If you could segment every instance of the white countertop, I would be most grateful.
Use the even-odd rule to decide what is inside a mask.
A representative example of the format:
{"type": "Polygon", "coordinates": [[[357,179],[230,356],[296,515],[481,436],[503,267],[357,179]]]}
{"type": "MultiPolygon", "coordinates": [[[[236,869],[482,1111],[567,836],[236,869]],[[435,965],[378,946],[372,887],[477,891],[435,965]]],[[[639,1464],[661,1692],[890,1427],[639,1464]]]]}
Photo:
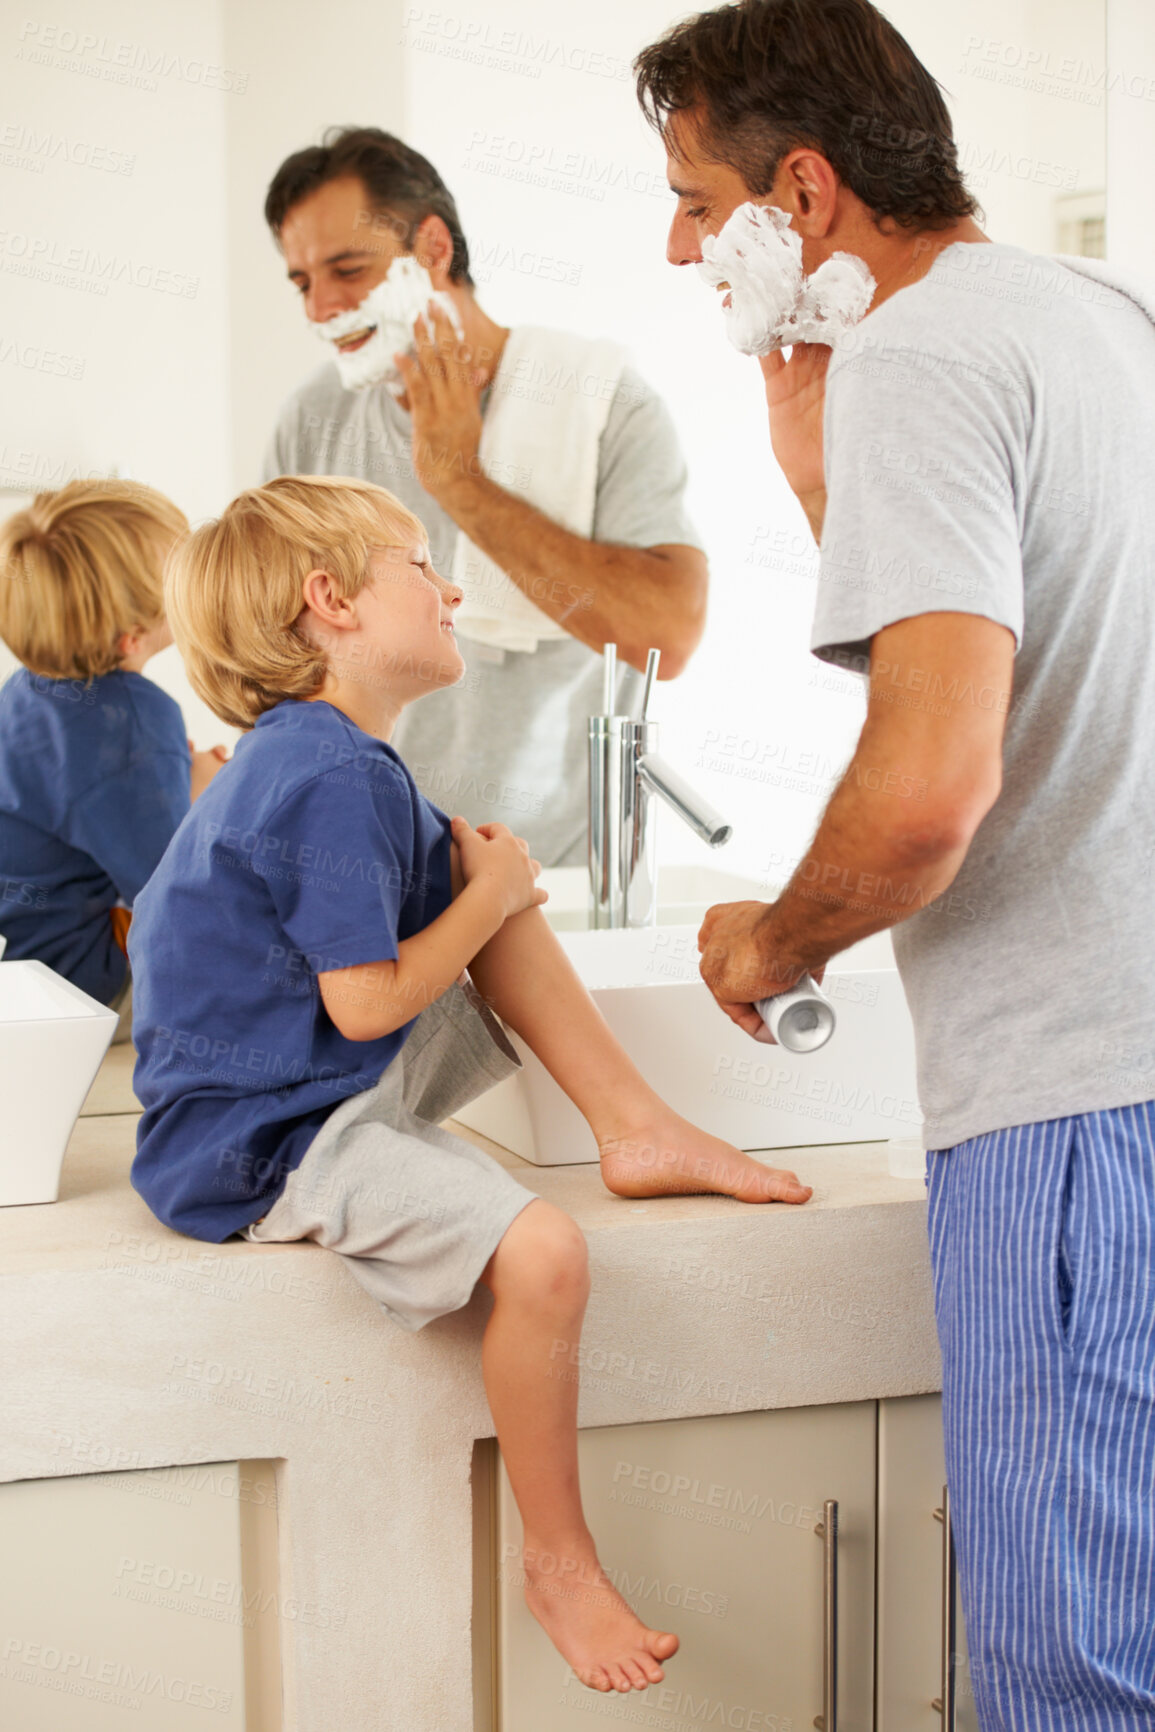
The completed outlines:
{"type": "MultiPolygon", "coordinates": [[[[472,1601],[472,1459],[475,1440],[493,1435],[478,1362],[488,1294],[413,1336],[388,1324],[338,1258],[313,1245],[202,1244],[161,1227],[128,1183],[138,1109],[131,1093],[131,1049],[111,1052],[71,1138],[56,1204],[0,1208],[0,1271],[5,1283],[5,1409],[0,1431],[0,1481],[205,1462],[276,1461],[282,1582],[300,1602],[349,1606],[347,1623],[320,1643],[291,1619],[282,1628],[286,1732],[339,1722],[349,1732],[371,1732],[382,1678],[387,1676],[395,1725],[472,1725],[471,1679],[463,1643],[472,1601]],[[369,1556],[392,1559],[395,1567],[365,1567],[369,1556]]],[[[923,1393],[939,1387],[922,1182],[890,1177],[884,1143],[775,1151],[772,1162],[797,1168],[816,1190],[809,1204],[748,1206],[720,1197],[621,1200],[604,1190],[595,1166],[536,1168],[466,1132],[534,1191],[573,1213],[590,1241],[592,1294],[582,1342],[580,1424],[593,1426],[923,1393]]]]}

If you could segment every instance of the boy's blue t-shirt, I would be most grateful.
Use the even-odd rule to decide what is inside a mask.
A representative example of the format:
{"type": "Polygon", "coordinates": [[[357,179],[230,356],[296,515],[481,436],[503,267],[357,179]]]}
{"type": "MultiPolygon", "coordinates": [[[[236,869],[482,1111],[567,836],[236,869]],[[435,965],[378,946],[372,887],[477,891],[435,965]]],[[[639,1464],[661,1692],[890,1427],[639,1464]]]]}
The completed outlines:
{"type": "Polygon", "coordinates": [[[450,819],[421,795],[394,748],[361,730],[327,701],[284,701],[263,715],[194,806],[136,906],[129,942],[134,980],[135,1091],[143,1105],[131,1181],[161,1221],[191,1236],[220,1242],[267,1211],[327,1116],[345,1099],[373,1086],[404,1043],[412,1022],[379,1039],[354,1043],[342,1036],[323,1007],[317,977],[322,972],[397,958],[399,944],[431,923],[451,903],[450,819]]]}
{"type": "Polygon", "coordinates": [[[124,981],[127,963],[114,937],[109,911],[119,903],[131,908],[190,806],[190,754],[180,706],[154,683],[137,672],[114,671],[87,682],[45,677],[20,667],[0,687],[0,928],[7,940],[7,959],[36,958],[104,1004],[112,1001],[124,981]]]}

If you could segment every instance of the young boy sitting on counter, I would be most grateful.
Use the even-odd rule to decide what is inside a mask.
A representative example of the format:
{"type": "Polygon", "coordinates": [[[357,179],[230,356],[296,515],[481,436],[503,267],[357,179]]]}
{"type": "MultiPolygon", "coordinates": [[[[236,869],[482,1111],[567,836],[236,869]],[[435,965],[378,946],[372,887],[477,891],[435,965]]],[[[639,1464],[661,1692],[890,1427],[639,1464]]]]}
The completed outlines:
{"type": "Polygon", "coordinates": [[[598,1142],[604,1182],[622,1197],[716,1191],[752,1203],[805,1203],[811,1192],[791,1173],[767,1168],[673,1113],[646,1083],[614,1039],[542,914],[537,861],[506,825],[451,819],[422,796],[388,739],[403,707],[464,674],[452,622],[462,592],[432,569],[423,525],[382,488],[336,477],[282,477],[242,496],[178,547],[167,566],[167,608],[194,687],[221,718],[247,730],[232,760],[190,813],[138,903],[130,940],[136,987],[137,1093],[144,1107],[132,1180],[157,1215],[170,1226],[204,1240],[313,1241],[336,1252],[394,1322],[411,1331],[466,1304],[480,1281],[494,1294],[481,1356],[488,1401],[525,1530],[526,1602],[578,1677],[594,1690],[630,1692],[660,1681],[678,1637],[643,1625],[605,1576],[583,1515],[577,1475],[577,1383],[551,1375],[551,1347],[578,1342],[588,1291],[585,1239],[572,1218],[524,1188],[491,1157],[439,1124],[519,1065],[498,1017],[525,1040],[585,1116],[598,1142]]]}

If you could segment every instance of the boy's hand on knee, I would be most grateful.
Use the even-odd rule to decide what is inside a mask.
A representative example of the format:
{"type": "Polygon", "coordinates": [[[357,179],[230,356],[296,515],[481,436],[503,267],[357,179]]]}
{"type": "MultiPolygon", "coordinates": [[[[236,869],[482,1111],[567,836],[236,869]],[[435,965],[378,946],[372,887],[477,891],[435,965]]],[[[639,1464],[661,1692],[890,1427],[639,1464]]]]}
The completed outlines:
{"type": "Polygon", "coordinates": [[[498,822],[488,823],[473,828],[463,816],[452,818],[452,838],[457,847],[461,870],[467,887],[477,882],[492,889],[506,918],[547,901],[549,893],[535,883],[541,869],[540,862],[531,857],[527,842],[513,834],[507,826],[498,822]]]}

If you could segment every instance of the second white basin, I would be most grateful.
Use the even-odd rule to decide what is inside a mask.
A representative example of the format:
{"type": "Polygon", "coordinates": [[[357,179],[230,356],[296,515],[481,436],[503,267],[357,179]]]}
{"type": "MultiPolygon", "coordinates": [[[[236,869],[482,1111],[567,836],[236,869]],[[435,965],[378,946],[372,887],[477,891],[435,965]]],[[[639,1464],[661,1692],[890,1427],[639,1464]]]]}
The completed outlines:
{"type": "MultiPolygon", "coordinates": [[[[922,1121],[917,1101],[912,1027],[887,934],[878,934],[832,960],[823,987],[834,1002],[839,1021],[828,1045],[805,1056],[751,1040],[720,1012],[698,973],[697,935],[701,909],[693,919],[646,929],[600,932],[561,929],[558,937],[619,1041],[654,1088],[677,1112],[746,1151],[913,1137],[922,1121]]],[[[585,1121],[526,1045],[510,1032],[524,1068],[456,1114],[459,1121],[537,1165],[572,1164],[597,1160],[597,1147],[585,1121]]],[[[709,902],[770,894],[739,878],[743,889],[709,895],[709,902]]]]}

